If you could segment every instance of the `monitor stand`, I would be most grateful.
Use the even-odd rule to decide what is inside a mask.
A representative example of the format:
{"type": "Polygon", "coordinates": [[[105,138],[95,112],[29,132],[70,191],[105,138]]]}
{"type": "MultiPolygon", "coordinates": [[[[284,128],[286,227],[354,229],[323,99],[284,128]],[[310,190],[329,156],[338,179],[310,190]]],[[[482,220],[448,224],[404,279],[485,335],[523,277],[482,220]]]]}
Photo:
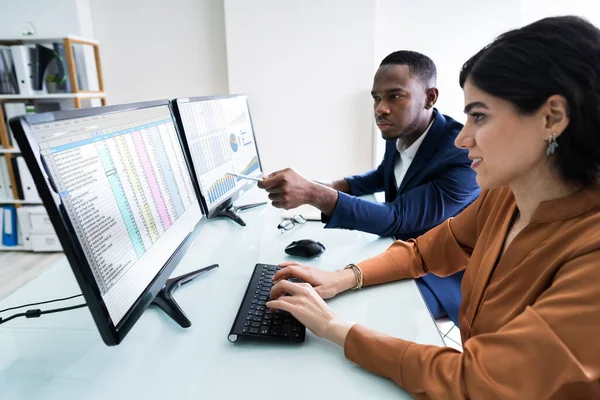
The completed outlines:
{"type": "Polygon", "coordinates": [[[219,266],[218,264],[214,264],[207,267],[194,271],[185,274],[174,278],[168,279],[151,304],[158,307],[183,328],[187,328],[191,326],[191,322],[182,310],[173,297],[173,293],[180,287],[194,281],[207,272],[219,266]]]}
{"type": "Polygon", "coordinates": [[[253,208],[267,204],[267,202],[262,202],[258,203],[254,203],[245,205],[237,206],[230,205],[215,213],[213,217],[222,217],[229,218],[237,223],[242,226],[246,226],[246,224],[243,220],[239,215],[239,211],[241,211],[253,208]]]}

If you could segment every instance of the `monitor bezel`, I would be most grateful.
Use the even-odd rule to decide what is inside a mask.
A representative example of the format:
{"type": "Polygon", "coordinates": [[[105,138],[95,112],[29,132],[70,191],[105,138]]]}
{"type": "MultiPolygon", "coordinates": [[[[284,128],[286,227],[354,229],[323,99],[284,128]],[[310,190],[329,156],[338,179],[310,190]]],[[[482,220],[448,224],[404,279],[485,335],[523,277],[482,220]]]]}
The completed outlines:
{"type": "Polygon", "coordinates": [[[264,173],[258,145],[256,139],[256,135],[249,105],[248,96],[244,94],[229,94],[231,95],[206,96],[179,98],[173,99],[172,104],[179,130],[182,134],[185,150],[192,166],[193,181],[197,186],[196,190],[200,195],[200,200],[203,212],[208,218],[212,218],[217,215],[220,211],[230,206],[236,200],[255,185],[256,181],[245,180],[243,185],[235,189],[231,195],[224,198],[210,207],[206,199],[206,195],[202,187],[194,165],[194,161],[190,150],[182,120],[180,110],[180,104],[185,103],[232,98],[242,98],[245,100],[252,132],[255,147],[260,170],[258,177],[263,177],[264,173]]]}
{"type": "MultiPolygon", "coordinates": [[[[94,321],[103,340],[108,346],[119,345],[154,299],[187,251],[193,241],[193,233],[199,229],[205,219],[203,212],[193,231],[187,234],[185,238],[120,321],[115,325],[111,318],[77,236],[71,227],[68,216],[59,210],[59,205],[55,202],[50,185],[41,169],[41,160],[39,151],[34,151],[32,144],[38,144],[32,135],[31,126],[33,124],[117,113],[161,106],[167,106],[171,115],[180,145],[185,148],[173,112],[171,100],[159,100],[120,105],[97,107],[33,114],[12,118],[9,122],[24,159],[30,171],[41,199],[46,209],[64,252],[82,292],[94,321]]],[[[188,171],[192,168],[185,149],[183,155],[188,171]]],[[[194,187],[197,201],[200,195],[194,187]]]]}

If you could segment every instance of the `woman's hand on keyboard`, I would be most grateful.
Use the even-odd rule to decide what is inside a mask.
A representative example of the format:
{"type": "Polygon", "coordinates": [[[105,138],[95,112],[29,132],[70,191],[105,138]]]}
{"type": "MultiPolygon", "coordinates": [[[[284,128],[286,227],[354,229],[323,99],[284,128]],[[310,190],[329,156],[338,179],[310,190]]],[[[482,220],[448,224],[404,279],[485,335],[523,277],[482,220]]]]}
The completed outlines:
{"type": "Polygon", "coordinates": [[[308,329],[318,336],[329,340],[343,347],[347,335],[354,323],[345,320],[335,314],[311,285],[307,283],[296,283],[283,279],[278,282],[272,287],[270,296],[273,300],[266,303],[266,306],[273,309],[280,309],[289,312],[301,323],[308,329]]]}
{"type": "Polygon", "coordinates": [[[273,281],[276,283],[282,280],[298,279],[311,285],[319,296],[324,299],[332,298],[337,294],[354,287],[356,280],[353,270],[341,270],[333,272],[324,271],[314,267],[302,265],[294,262],[289,262],[280,264],[281,269],[273,277],[273,281]]]}

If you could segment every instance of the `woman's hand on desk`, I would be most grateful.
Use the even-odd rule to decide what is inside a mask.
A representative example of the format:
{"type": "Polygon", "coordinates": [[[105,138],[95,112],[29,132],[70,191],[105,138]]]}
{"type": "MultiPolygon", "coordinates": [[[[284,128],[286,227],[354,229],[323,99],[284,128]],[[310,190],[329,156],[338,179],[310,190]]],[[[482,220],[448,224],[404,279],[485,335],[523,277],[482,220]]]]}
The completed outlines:
{"type": "Polygon", "coordinates": [[[266,303],[267,307],[275,309],[280,309],[289,312],[298,320],[317,336],[327,339],[343,347],[347,335],[354,323],[344,320],[335,314],[310,284],[306,283],[295,283],[285,279],[281,280],[272,287],[270,296],[273,300],[266,303]]]}
{"type": "Polygon", "coordinates": [[[319,296],[324,299],[329,299],[340,293],[353,287],[356,283],[356,279],[352,270],[341,270],[333,272],[324,271],[310,266],[306,266],[293,262],[279,264],[282,269],[277,272],[273,277],[273,282],[295,278],[299,279],[311,285],[319,296]]]}

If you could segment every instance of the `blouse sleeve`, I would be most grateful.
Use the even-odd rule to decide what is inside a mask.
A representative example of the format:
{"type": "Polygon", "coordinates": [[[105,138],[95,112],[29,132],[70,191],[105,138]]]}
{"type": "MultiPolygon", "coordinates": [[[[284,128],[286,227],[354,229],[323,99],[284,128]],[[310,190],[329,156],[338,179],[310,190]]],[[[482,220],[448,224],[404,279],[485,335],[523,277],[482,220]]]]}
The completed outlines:
{"type": "Polygon", "coordinates": [[[358,264],[364,276],[364,286],[409,278],[417,278],[431,272],[441,277],[448,276],[465,268],[469,260],[477,239],[477,223],[481,205],[484,201],[489,191],[483,191],[478,199],[457,216],[449,219],[418,238],[405,241],[397,240],[384,252],[379,255],[366,260],[358,264]]]}
{"type": "Polygon", "coordinates": [[[600,398],[600,384],[594,390],[588,383],[600,381],[600,347],[597,343],[600,332],[600,289],[596,283],[600,281],[600,250],[596,249],[574,259],[562,266],[550,288],[540,296],[536,302],[496,332],[474,336],[465,342],[463,354],[453,349],[417,344],[378,333],[363,326],[355,325],[349,332],[344,346],[346,357],[369,370],[389,378],[418,398],[471,399],[542,399],[549,398],[567,385],[588,384],[579,386],[583,391],[580,398],[600,398]]]}

